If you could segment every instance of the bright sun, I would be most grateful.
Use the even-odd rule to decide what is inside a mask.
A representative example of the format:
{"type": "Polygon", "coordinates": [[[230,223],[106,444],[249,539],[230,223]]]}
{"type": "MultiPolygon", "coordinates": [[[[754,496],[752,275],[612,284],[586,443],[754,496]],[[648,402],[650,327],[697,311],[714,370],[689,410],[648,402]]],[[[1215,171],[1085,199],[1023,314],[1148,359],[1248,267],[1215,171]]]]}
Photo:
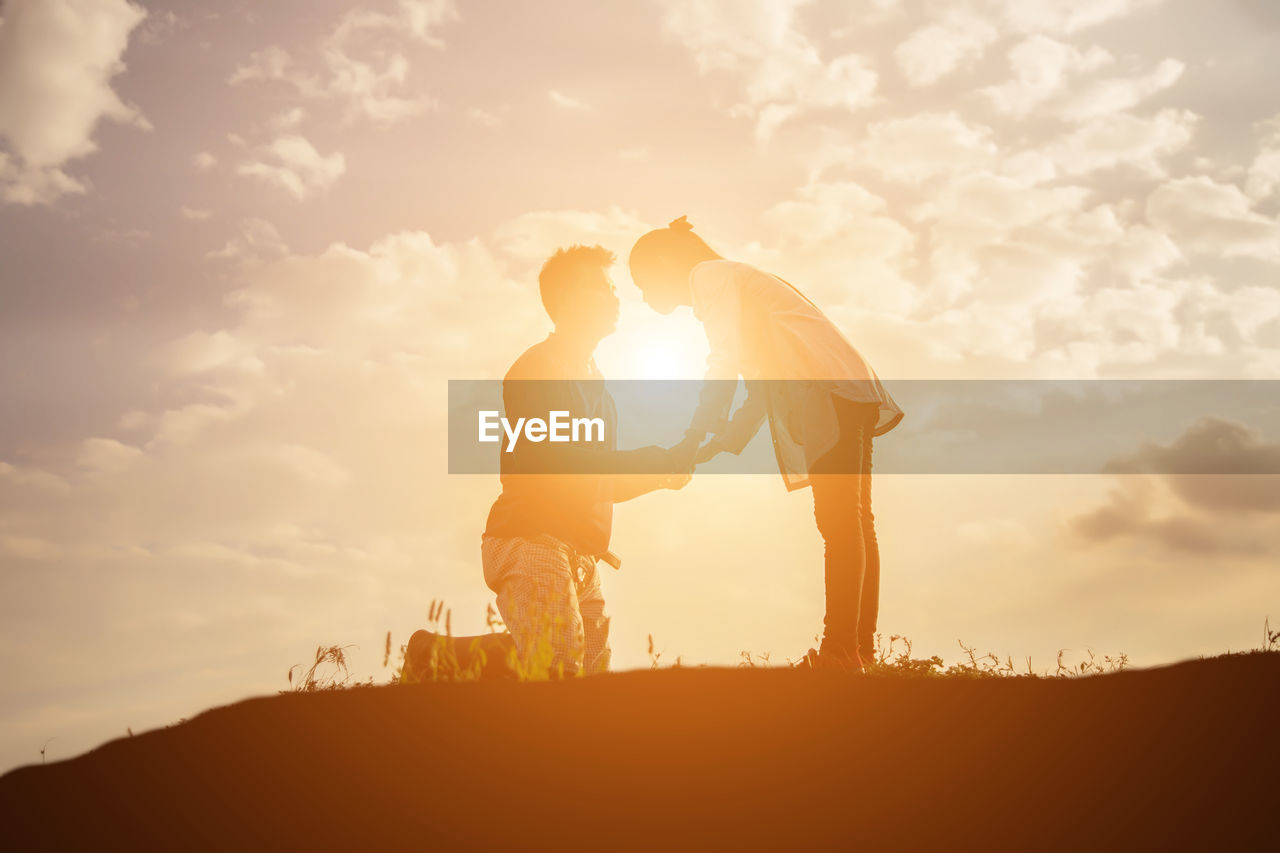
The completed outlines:
{"type": "Polygon", "coordinates": [[[619,331],[600,345],[597,360],[605,376],[610,379],[695,379],[703,377],[707,353],[707,343],[701,326],[692,316],[654,317],[620,325],[619,331]]]}

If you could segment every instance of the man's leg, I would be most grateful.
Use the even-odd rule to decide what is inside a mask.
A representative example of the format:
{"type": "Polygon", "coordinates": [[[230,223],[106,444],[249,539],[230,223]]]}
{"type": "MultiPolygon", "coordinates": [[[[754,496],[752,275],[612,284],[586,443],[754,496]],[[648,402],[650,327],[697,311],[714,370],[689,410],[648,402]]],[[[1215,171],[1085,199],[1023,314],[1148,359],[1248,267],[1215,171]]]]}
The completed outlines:
{"type": "Polygon", "coordinates": [[[513,638],[522,666],[535,672],[545,668],[553,675],[562,672],[566,675],[575,674],[582,666],[585,638],[576,585],[572,575],[568,550],[521,537],[504,538],[486,537],[481,544],[486,582],[497,592],[497,607],[513,638]]]}
{"type": "Polygon", "coordinates": [[[605,613],[605,605],[599,574],[594,559],[587,558],[583,560],[588,564],[584,571],[584,580],[578,591],[579,608],[584,630],[584,657],[583,672],[589,676],[607,671],[611,658],[611,650],[609,644],[609,633],[610,619],[605,613]]]}

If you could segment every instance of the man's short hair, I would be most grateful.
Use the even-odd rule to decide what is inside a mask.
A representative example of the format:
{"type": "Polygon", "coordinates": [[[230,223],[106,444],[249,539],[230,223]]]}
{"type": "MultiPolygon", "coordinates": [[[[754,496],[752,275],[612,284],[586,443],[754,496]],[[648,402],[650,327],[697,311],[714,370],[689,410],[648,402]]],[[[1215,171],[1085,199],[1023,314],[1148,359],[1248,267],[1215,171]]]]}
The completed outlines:
{"type": "Polygon", "coordinates": [[[560,249],[545,262],[541,269],[538,280],[541,298],[548,315],[555,321],[560,308],[573,294],[588,274],[606,269],[616,261],[614,253],[599,245],[590,246],[574,245],[566,249],[560,249]]]}

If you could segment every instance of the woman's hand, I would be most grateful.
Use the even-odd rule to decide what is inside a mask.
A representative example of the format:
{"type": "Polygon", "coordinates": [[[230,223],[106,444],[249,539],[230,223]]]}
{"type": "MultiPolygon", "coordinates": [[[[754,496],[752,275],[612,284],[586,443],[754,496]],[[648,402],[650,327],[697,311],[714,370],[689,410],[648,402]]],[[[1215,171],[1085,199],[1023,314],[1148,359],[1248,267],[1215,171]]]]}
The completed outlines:
{"type": "Polygon", "coordinates": [[[701,438],[692,434],[667,450],[668,458],[670,462],[670,470],[677,474],[692,472],[695,465],[695,459],[701,438]]]}
{"type": "Polygon", "coordinates": [[[720,438],[715,436],[698,450],[694,458],[694,464],[699,465],[711,460],[720,453],[728,450],[720,438]]]}

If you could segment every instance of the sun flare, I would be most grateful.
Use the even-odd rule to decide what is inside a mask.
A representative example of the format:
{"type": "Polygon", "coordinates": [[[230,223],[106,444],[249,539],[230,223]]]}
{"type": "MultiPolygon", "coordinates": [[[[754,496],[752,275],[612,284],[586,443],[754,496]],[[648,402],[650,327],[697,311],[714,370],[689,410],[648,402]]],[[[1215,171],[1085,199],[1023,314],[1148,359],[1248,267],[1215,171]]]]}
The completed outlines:
{"type": "Polygon", "coordinates": [[[658,318],[632,324],[601,344],[598,354],[598,361],[605,376],[611,379],[643,379],[648,380],[701,378],[704,374],[707,352],[705,335],[693,317],[681,317],[675,318],[658,318]]]}

